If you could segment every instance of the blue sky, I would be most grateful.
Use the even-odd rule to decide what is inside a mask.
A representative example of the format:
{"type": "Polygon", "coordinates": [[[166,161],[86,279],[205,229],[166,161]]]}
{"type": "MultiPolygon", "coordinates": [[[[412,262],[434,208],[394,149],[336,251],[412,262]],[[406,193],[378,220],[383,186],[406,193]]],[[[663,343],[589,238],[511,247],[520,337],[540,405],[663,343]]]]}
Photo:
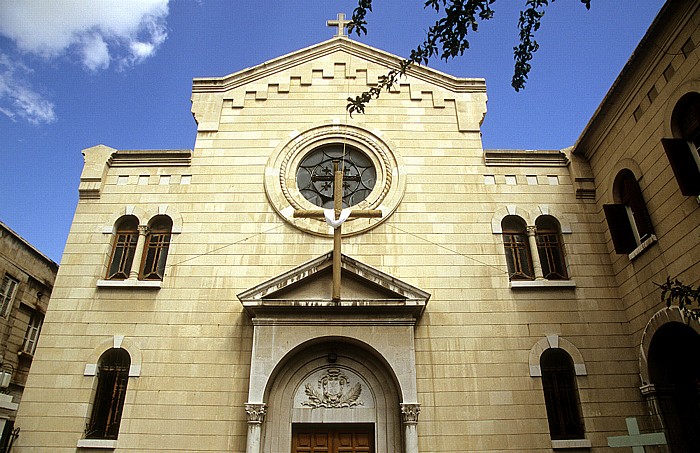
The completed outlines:
{"type": "MultiPolygon", "coordinates": [[[[83,163],[81,150],[99,144],[122,149],[171,149],[194,148],[196,126],[190,111],[191,80],[195,77],[223,76],[333,37],[334,30],[324,25],[340,11],[350,15],[357,2],[349,0],[0,0],[0,215],[0,219],[52,259],[59,262],[77,203],[77,188],[83,163]]],[[[430,66],[457,76],[486,78],[489,110],[482,128],[484,148],[557,149],[572,146],[664,2],[660,0],[593,0],[590,12],[576,0],[558,0],[549,7],[537,37],[540,44],[526,90],[516,94],[510,86],[513,67],[512,49],[517,43],[517,13],[526,0],[501,0],[493,5],[496,16],[471,37],[471,48],[460,58],[449,63],[434,61],[430,66]]],[[[404,57],[422,38],[434,15],[422,10],[423,0],[375,0],[374,11],[369,17],[369,36],[354,39],[404,57]]]]}

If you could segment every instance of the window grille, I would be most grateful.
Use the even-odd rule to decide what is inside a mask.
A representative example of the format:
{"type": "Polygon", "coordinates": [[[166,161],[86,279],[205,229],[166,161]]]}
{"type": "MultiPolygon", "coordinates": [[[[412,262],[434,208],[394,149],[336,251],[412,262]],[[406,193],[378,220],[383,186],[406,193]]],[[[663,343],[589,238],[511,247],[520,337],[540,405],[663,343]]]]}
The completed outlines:
{"type": "Polygon", "coordinates": [[[537,247],[544,278],[551,280],[569,279],[564,258],[564,254],[558,222],[553,217],[547,216],[540,216],[536,222],[536,239],[537,247]]]}
{"type": "Polygon", "coordinates": [[[519,279],[534,279],[534,271],[524,221],[518,217],[514,216],[506,216],[502,222],[504,246],[509,275],[510,280],[519,279]]]}
{"type": "Polygon", "coordinates": [[[130,355],[123,349],[112,348],[103,354],[99,362],[97,378],[98,383],[95,395],[91,417],[86,428],[86,439],[117,439],[123,409],[128,381],[130,364],[130,355]]]}
{"type": "Polygon", "coordinates": [[[108,271],[107,279],[128,279],[131,269],[138,239],[138,220],[132,216],[128,216],[121,220],[118,224],[108,271]]]}
{"type": "Polygon", "coordinates": [[[161,280],[164,278],[165,268],[170,242],[172,226],[172,221],[166,216],[157,216],[151,226],[146,241],[141,278],[145,280],[161,280]]]}

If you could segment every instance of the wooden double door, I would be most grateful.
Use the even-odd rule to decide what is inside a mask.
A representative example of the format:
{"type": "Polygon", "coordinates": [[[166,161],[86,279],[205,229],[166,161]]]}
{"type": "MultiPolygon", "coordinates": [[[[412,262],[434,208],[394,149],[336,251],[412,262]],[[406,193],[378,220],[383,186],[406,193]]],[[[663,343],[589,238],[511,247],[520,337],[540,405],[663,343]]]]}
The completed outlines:
{"type": "Polygon", "coordinates": [[[374,453],[374,424],[294,424],[292,428],[292,453],[374,453]]]}

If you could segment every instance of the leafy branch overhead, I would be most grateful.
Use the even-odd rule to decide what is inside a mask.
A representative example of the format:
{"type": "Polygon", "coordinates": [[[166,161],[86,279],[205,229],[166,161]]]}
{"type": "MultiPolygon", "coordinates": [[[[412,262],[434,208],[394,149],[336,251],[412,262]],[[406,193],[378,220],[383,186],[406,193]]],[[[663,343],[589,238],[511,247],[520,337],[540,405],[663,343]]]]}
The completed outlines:
{"type": "MultiPolygon", "coordinates": [[[[491,6],[496,0],[425,0],[424,8],[433,9],[440,16],[428,30],[424,41],[411,51],[410,56],[402,61],[398,68],[391,69],[386,75],[380,77],[376,86],[354,98],[349,96],[347,110],[351,113],[364,113],[365,107],[371,100],[378,97],[383,90],[390,90],[413,64],[424,65],[434,56],[446,61],[462,55],[469,46],[468,35],[470,31],[477,32],[480,22],[493,18],[494,12],[491,6]]],[[[525,0],[525,7],[520,13],[518,25],[520,42],[514,49],[515,64],[512,85],[515,90],[519,91],[524,88],[531,68],[530,61],[539,47],[534,35],[539,28],[546,8],[553,0],[525,0]]],[[[360,36],[367,33],[367,13],[372,11],[372,0],[358,0],[358,5],[354,11],[348,29],[360,36]]],[[[580,0],[589,10],[591,0],[580,0]]]]}
{"type": "Polygon", "coordinates": [[[664,284],[658,285],[661,289],[661,299],[665,302],[667,307],[674,305],[678,305],[679,309],[690,319],[694,319],[696,321],[700,321],[700,286],[696,288],[684,284],[676,279],[672,281],[669,276],[664,284]]]}

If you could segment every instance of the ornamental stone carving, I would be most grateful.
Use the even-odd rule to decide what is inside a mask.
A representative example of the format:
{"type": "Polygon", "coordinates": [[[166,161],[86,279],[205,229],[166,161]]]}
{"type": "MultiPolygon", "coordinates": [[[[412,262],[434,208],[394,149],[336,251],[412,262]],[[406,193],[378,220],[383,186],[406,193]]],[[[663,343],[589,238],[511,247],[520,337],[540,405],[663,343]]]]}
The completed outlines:
{"type": "Polygon", "coordinates": [[[420,412],[420,404],[403,404],[402,402],[401,406],[402,422],[405,424],[417,424],[418,420],[418,416],[420,412]]]}
{"type": "Polygon", "coordinates": [[[253,424],[259,424],[263,423],[266,413],[266,404],[262,403],[258,404],[253,404],[247,403],[245,407],[248,419],[248,423],[253,424]]]}
{"type": "Polygon", "coordinates": [[[352,386],[347,377],[339,369],[331,368],[319,378],[317,385],[315,386],[310,383],[306,383],[305,388],[305,393],[309,400],[302,402],[302,405],[314,408],[349,408],[365,404],[359,398],[362,391],[361,383],[359,382],[352,386]]]}

